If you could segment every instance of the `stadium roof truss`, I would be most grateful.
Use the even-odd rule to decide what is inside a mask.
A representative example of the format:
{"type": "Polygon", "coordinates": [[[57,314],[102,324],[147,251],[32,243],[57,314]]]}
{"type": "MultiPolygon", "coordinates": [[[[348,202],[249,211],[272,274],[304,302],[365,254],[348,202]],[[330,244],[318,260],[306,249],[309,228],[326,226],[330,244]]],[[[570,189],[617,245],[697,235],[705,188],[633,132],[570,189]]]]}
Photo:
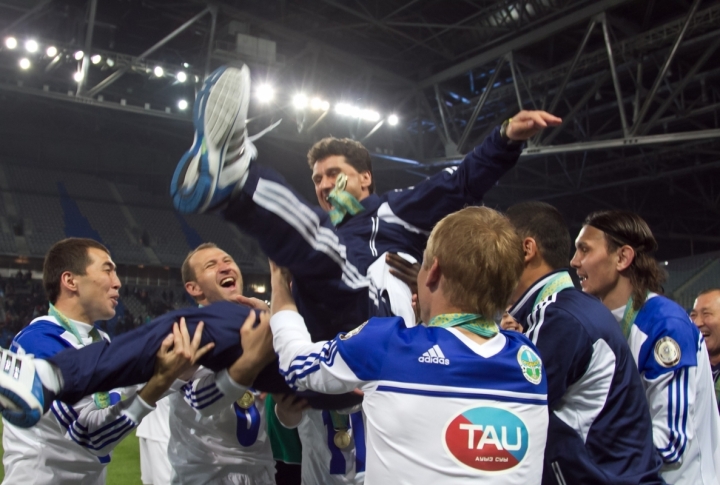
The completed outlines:
{"type": "Polygon", "coordinates": [[[290,89],[377,106],[398,114],[402,122],[396,129],[339,118],[332,113],[298,113],[288,105],[252,109],[251,116],[290,119],[271,135],[306,145],[329,133],[361,139],[378,158],[379,168],[399,185],[408,184],[455,163],[497,125],[521,109],[544,109],[563,117],[563,125],[545,131],[530,141],[518,165],[489,196],[488,203],[503,207],[520,200],[536,199],[552,201],[576,227],[590,209],[625,207],[644,214],[661,237],[679,244],[720,243],[720,89],[717,51],[720,46],[720,1],[652,0],[316,0],[134,1],[111,8],[96,0],[4,1],[0,5],[8,21],[2,28],[2,35],[34,33],[70,50],[81,48],[114,59],[114,65],[92,70],[88,55],[81,60],[82,79],[78,84],[60,76],[63,63],[50,60],[39,77],[22,76],[4,51],[0,53],[0,86],[2,90],[180,120],[190,120],[187,113],[153,107],[172,104],[169,84],[147,80],[153,66],[161,65],[167,73],[185,69],[193,79],[185,90],[193,90],[216,64],[246,62],[253,68],[254,80],[265,78],[290,89]],[[274,41],[278,54],[271,60],[237,55],[236,34],[274,41]],[[151,99],[152,108],[141,101],[151,99]]]}

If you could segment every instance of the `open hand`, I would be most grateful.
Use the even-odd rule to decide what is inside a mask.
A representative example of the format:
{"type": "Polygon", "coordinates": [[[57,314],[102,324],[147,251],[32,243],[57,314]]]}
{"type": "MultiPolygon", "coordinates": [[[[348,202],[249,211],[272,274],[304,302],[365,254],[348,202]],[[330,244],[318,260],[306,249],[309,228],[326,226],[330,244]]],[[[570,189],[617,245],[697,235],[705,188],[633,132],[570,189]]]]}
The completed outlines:
{"type": "Polygon", "coordinates": [[[549,126],[557,126],[562,123],[562,119],[544,111],[531,111],[523,110],[511,118],[511,122],[508,125],[505,131],[506,136],[511,140],[519,141],[523,141],[527,140],[549,126]]]}

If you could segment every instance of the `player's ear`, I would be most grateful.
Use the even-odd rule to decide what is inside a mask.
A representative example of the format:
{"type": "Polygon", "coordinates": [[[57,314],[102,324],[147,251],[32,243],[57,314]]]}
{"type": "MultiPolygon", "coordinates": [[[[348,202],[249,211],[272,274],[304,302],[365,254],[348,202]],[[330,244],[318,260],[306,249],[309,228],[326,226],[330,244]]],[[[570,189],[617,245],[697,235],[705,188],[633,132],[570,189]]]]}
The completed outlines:
{"type": "Polygon", "coordinates": [[[436,287],[439,283],[442,274],[439,262],[437,258],[434,258],[432,264],[428,270],[426,280],[424,284],[428,287],[436,287]]]}
{"type": "Polygon", "coordinates": [[[200,287],[197,283],[193,281],[189,281],[185,283],[185,288],[188,294],[196,300],[202,299],[203,293],[200,287]]]}

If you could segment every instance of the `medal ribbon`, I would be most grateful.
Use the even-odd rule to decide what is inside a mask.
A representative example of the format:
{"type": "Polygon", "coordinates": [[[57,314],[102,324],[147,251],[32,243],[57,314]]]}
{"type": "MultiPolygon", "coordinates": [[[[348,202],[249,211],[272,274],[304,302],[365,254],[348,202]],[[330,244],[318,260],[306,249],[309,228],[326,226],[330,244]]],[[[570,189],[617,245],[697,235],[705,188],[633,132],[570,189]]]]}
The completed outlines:
{"type": "Polygon", "coordinates": [[[563,271],[556,274],[543,286],[535,300],[533,307],[534,308],[542,301],[551,295],[559,292],[565,289],[575,287],[570,276],[567,272],[563,271]]]}
{"type": "MultiPolygon", "coordinates": [[[[630,335],[630,332],[639,311],[634,309],[634,302],[632,296],[628,299],[623,316],[620,322],[621,328],[626,339],[628,339],[630,335]]],[[[647,300],[647,296],[650,294],[647,291],[645,299],[647,300]]]]}
{"type": "Polygon", "coordinates": [[[719,374],[715,376],[714,381],[714,385],[717,402],[719,403],[719,410],[720,408],[720,373],[717,373],[719,374]]]}
{"type": "Polygon", "coordinates": [[[340,173],[337,177],[335,186],[328,196],[328,200],[333,207],[329,213],[330,218],[333,225],[339,225],[347,214],[355,215],[365,210],[364,208],[356,198],[345,190],[347,183],[347,177],[344,173],[340,173]]]}
{"type": "Polygon", "coordinates": [[[350,416],[345,414],[341,414],[335,411],[329,411],[330,416],[332,423],[333,428],[336,432],[342,430],[347,431],[350,426],[350,416]]]}
{"type": "Polygon", "coordinates": [[[496,335],[499,331],[497,324],[493,321],[484,319],[483,315],[468,313],[450,313],[436,316],[432,318],[427,327],[439,327],[443,328],[458,327],[462,328],[482,337],[491,338],[496,335]]]}
{"type": "MultiPolygon", "coordinates": [[[[56,319],[65,330],[69,332],[74,336],[81,347],[84,347],[85,345],[75,324],[55,307],[52,303],[49,303],[49,309],[48,314],[56,319]]],[[[99,409],[103,409],[111,405],[111,401],[109,392],[99,392],[92,395],[96,405],[99,409]]],[[[96,328],[92,325],[89,335],[93,342],[97,342],[103,340],[102,336],[96,328]]]]}

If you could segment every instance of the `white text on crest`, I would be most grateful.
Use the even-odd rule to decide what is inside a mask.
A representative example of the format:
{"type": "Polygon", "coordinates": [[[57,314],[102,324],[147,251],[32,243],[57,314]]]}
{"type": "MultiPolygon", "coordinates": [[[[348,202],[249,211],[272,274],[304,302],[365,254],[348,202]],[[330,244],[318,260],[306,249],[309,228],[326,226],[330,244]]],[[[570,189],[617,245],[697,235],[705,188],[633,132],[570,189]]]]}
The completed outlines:
{"type": "Polygon", "coordinates": [[[498,435],[493,425],[487,425],[487,426],[463,423],[459,425],[460,430],[468,430],[468,449],[483,449],[486,444],[495,446],[499,450],[517,451],[521,449],[522,445],[522,436],[520,427],[516,427],[516,443],[512,444],[508,443],[507,431],[507,427],[501,426],[501,438],[498,440],[498,435]],[[475,445],[475,431],[483,432],[476,446],[475,445]]]}

